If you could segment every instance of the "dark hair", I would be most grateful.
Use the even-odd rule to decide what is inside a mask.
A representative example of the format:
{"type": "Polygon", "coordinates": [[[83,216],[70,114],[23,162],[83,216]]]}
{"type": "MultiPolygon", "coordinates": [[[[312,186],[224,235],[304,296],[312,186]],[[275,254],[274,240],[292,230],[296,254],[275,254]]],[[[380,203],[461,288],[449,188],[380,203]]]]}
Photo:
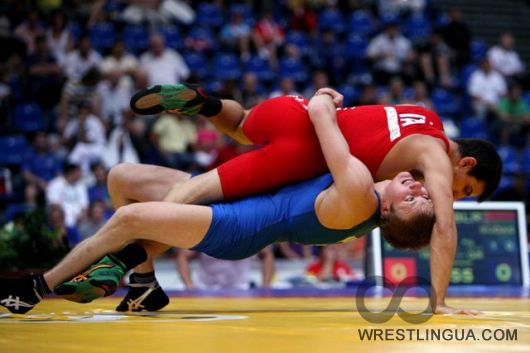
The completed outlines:
{"type": "Polygon", "coordinates": [[[391,244],[394,248],[399,249],[417,250],[429,245],[435,220],[434,210],[432,208],[419,213],[405,219],[396,212],[391,205],[389,216],[383,220],[380,226],[381,233],[387,242],[391,244]]]}
{"type": "Polygon", "coordinates": [[[502,175],[503,163],[494,145],[484,140],[478,139],[470,139],[458,139],[454,140],[459,146],[459,150],[461,157],[472,157],[476,159],[477,163],[474,167],[468,174],[485,183],[484,191],[483,191],[478,200],[480,202],[484,201],[491,196],[498,186],[502,175]]]}
{"type": "Polygon", "coordinates": [[[65,162],[63,165],[63,174],[66,175],[74,171],[76,171],[80,170],[80,166],[76,164],[68,162],[65,162]]]}

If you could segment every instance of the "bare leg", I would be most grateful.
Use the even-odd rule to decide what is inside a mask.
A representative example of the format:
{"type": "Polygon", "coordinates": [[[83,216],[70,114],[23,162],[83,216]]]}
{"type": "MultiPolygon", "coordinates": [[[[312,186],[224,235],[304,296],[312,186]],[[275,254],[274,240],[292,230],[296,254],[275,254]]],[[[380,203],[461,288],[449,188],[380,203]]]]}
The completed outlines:
{"type": "Polygon", "coordinates": [[[108,253],[116,252],[128,242],[139,237],[171,246],[183,248],[191,248],[200,242],[208,230],[212,219],[212,213],[211,208],[204,206],[171,204],[160,202],[147,202],[128,205],[119,208],[113,217],[93,236],[87,239],[74,248],[58,265],[44,275],[47,285],[52,288],[79,273],[108,253]]]}
{"type": "Polygon", "coordinates": [[[238,102],[231,100],[222,100],[222,109],[220,113],[215,116],[208,118],[208,119],[218,130],[242,144],[252,144],[245,136],[242,130],[242,125],[248,113],[238,102]]]}

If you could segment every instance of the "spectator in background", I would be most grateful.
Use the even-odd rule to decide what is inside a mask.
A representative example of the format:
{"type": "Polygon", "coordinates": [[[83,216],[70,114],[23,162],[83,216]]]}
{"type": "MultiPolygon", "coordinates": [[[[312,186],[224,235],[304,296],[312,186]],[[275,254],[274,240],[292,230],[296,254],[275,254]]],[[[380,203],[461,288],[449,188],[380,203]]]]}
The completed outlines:
{"type": "Polygon", "coordinates": [[[64,212],[65,218],[65,223],[67,227],[75,227],[79,221],[85,217],[88,201],[87,189],[85,185],[81,180],[81,171],[78,165],[68,163],[63,168],[63,174],[50,181],[47,189],[46,196],[48,204],[57,204],[64,212]]]}
{"type": "Polygon", "coordinates": [[[195,20],[195,12],[186,1],[176,0],[132,0],[127,2],[128,5],[123,12],[122,17],[127,22],[137,24],[141,24],[147,21],[153,26],[172,23],[175,19],[176,20],[186,25],[192,24],[195,20]]]}
{"type": "Polygon", "coordinates": [[[190,147],[197,141],[197,134],[196,127],[190,119],[181,115],[173,114],[164,114],[159,117],[153,126],[152,135],[152,140],[164,160],[168,166],[176,169],[185,170],[191,166],[193,160],[193,156],[190,152],[190,147]]]}
{"type": "Polygon", "coordinates": [[[84,176],[90,175],[90,166],[95,162],[101,159],[106,141],[105,129],[101,119],[92,114],[87,104],[81,102],[78,106],[77,118],[69,121],[64,132],[64,138],[67,143],[73,147],[68,157],[70,161],[80,166],[84,176]]]}
{"type": "Polygon", "coordinates": [[[308,265],[306,271],[308,275],[316,277],[318,280],[323,281],[347,282],[356,279],[352,269],[346,261],[348,244],[334,244],[320,247],[320,253],[318,259],[308,265]]]}
{"type": "Polygon", "coordinates": [[[194,154],[193,156],[196,169],[195,172],[204,172],[210,169],[212,165],[215,161],[218,155],[218,148],[221,140],[221,136],[217,130],[213,129],[211,124],[203,118],[198,121],[197,140],[194,146],[194,154]]]}
{"type": "Polygon", "coordinates": [[[498,103],[501,97],[505,95],[507,90],[507,85],[503,76],[491,68],[488,58],[483,58],[479,68],[471,74],[468,84],[468,94],[472,97],[473,101],[472,103],[475,114],[483,118],[490,116],[496,111],[498,103]]]}
{"type": "Polygon", "coordinates": [[[385,25],[383,33],[379,34],[370,41],[367,50],[367,58],[372,61],[374,69],[374,77],[377,82],[381,84],[386,84],[394,76],[412,76],[412,69],[411,64],[413,63],[414,55],[411,42],[400,33],[396,22],[390,22],[385,25]]]}
{"type": "Polygon", "coordinates": [[[389,91],[385,94],[379,99],[379,104],[388,105],[396,105],[403,104],[405,101],[403,80],[397,77],[391,79],[389,86],[389,91]]]}
{"type": "Polygon", "coordinates": [[[156,34],[151,37],[149,51],[143,54],[140,59],[140,68],[148,74],[148,85],[165,84],[172,84],[184,81],[189,77],[190,71],[187,65],[181,56],[174,50],[166,48],[164,39],[160,35],[156,34]]]}
{"type": "Polygon", "coordinates": [[[303,1],[289,1],[288,4],[289,13],[289,17],[288,21],[290,30],[303,32],[308,33],[313,37],[315,37],[317,33],[317,29],[318,17],[316,13],[307,2],[303,1]]]}
{"type": "Polygon", "coordinates": [[[44,30],[40,23],[40,15],[36,9],[31,9],[27,14],[25,21],[20,24],[14,31],[16,37],[23,41],[26,45],[27,54],[31,55],[34,53],[36,48],[35,43],[36,38],[44,34],[44,30]]]}
{"type": "Polygon", "coordinates": [[[33,148],[29,150],[22,165],[22,169],[25,182],[36,186],[42,191],[45,192],[49,182],[60,174],[61,170],[61,161],[54,154],[50,152],[48,141],[48,135],[45,131],[40,131],[35,134],[33,144],[33,148]]]}
{"type": "Polygon", "coordinates": [[[92,49],[91,41],[89,36],[85,35],[80,38],[79,42],[78,49],[67,54],[64,64],[64,70],[68,79],[73,82],[78,81],[92,68],[97,68],[101,65],[102,59],[101,55],[92,49]]]}
{"type": "Polygon", "coordinates": [[[245,109],[249,109],[261,102],[266,98],[263,88],[261,86],[255,73],[251,72],[246,72],[243,76],[242,80],[241,95],[241,100],[242,104],[245,109]]]}
{"type": "Polygon", "coordinates": [[[318,55],[314,55],[311,59],[314,66],[327,73],[328,77],[337,78],[345,76],[345,63],[344,46],[337,40],[335,32],[330,29],[322,31],[322,32],[317,42],[317,49],[318,55]]]}
{"type": "Polygon", "coordinates": [[[432,87],[437,84],[438,84],[444,87],[451,87],[450,68],[450,50],[443,40],[440,31],[436,30],[431,33],[427,42],[418,47],[420,67],[424,78],[429,86],[432,87]]]}
{"type": "Polygon", "coordinates": [[[122,71],[112,71],[107,74],[106,77],[97,88],[101,104],[101,117],[108,129],[115,126],[123,124],[123,112],[129,108],[129,103],[132,93],[130,89],[131,86],[121,84],[123,76],[122,71]]]}
{"type": "Polygon", "coordinates": [[[44,36],[38,36],[35,40],[35,52],[26,59],[27,74],[29,79],[28,82],[29,93],[38,104],[45,110],[51,110],[56,106],[60,98],[60,94],[63,82],[62,72],[56,60],[50,52],[46,40],[44,36]]]}
{"type": "Polygon", "coordinates": [[[508,80],[514,79],[520,76],[524,73],[524,66],[518,53],[514,49],[514,37],[509,33],[502,33],[499,39],[499,44],[490,48],[487,54],[488,58],[493,69],[499,72],[508,80]]]}
{"type": "Polygon", "coordinates": [[[57,237],[50,240],[55,242],[55,247],[60,247],[73,248],[80,241],[78,232],[75,224],[73,225],[66,225],[66,214],[64,210],[60,204],[56,204],[50,203],[47,208],[47,227],[53,231],[57,233],[57,237]]]}
{"type": "Polygon", "coordinates": [[[46,31],[46,36],[47,44],[59,65],[63,66],[65,63],[67,54],[74,48],[74,41],[73,36],[67,28],[67,19],[64,13],[60,12],[57,12],[52,15],[49,27],[46,31]]]}
{"type": "Polygon", "coordinates": [[[445,43],[452,49],[455,59],[457,67],[462,67],[470,62],[470,53],[471,33],[466,23],[463,22],[461,10],[457,7],[453,7],[449,13],[450,21],[442,30],[445,43]]]}
{"type": "Polygon", "coordinates": [[[145,127],[141,120],[137,119],[136,118],[130,109],[129,109],[124,112],[124,119],[122,123],[114,128],[110,134],[108,141],[105,147],[105,151],[103,155],[103,161],[106,167],[110,169],[113,166],[119,163],[139,163],[140,161],[138,150],[134,143],[135,138],[132,136],[140,136],[142,141],[144,133],[145,127]]]}
{"type": "Polygon", "coordinates": [[[376,86],[370,83],[363,85],[360,96],[354,105],[373,105],[378,104],[379,99],[378,99],[376,86]]]}
{"type": "Polygon", "coordinates": [[[271,92],[269,98],[272,98],[280,96],[289,95],[300,95],[300,93],[296,90],[296,86],[295,83],[291,77],[282,77],[280,81],[278,89],[275,90],[271,92]]]}
{"type": "Polygon", "coordinates": [[[511,143],[522,148],[530,142],[530,109],[527,103],[522,97],[522,89],[520,85],[516,84],[510,87],[508,96],[501,98],[497,106],[497,115],[499,119],[496,122],[495,131],[500,132],[500,143],[506,145],[511,143]]]}
{"type": "Polygon", "coordinates": [[[312,97],[316,91],[317,91],[322,88],[331,86],[330,85],[329,78],[329,76],[326,71],[322,70],[317,70],[312,73],[312,82],[309,86],[308,85],[304,91],[304,96],[307,97],[312,97]]]}
{"type": "Polygon", "coordinates": [[[277,67],[278,60],[277,49],[284,43],[285,37],[284,33],[279,24],[275,21],[271,12],[270,11],[266,11],[257,23],[253,31],[253,40],[260,56],[269,59],[273,67],[277,67]]]}
{"type": "MultiPolygon", "coordinates": [[[[232,261],[216,259],[204,254],[185,249],[179,249],[177,260],[177,269],[186,289],[192,289],[196,288],[207,289],[247,289],[252,286],[250,274],[251,269],[255,256],[241,260],[236,261],[232,261]],[[194,282],[192,277],[190,263],[193,258],[198,260],[197,282],[194,282]]],[[[260,258],[262,265],[262,281],[261,286],[264,288],[270,288],[274,272],[274,257],[270,246],[259,252],[256,256],[260,258]]]]}
{"type": "Polygon", "coordinates": [[[88,198],[90,203],[98,202],[102,202],[105,209],[105,211],[113,211],[113,206],[112,202],[107,186],[107,180],[108,172],[103,163],[101,162],[97,162],[92,164],[91,169],[93,175],[94,181],[88,188],[88,198]]]}
{"type": "Polygon", "coordinates": [[[409,100],[411,104],[418,105],[426,108],[431,110],[434,108],[432,100],[429,97],[429,93],[427,85],[422,81],[415,81],[413,88],[413,95],[409,100]]]}
{"type": "Polygon", "coordinates": [[[104,225],[106,221],[105,214],[105,206],[103,202],[99,201],[94,201],[89,204],[88,215],[85,219],[80,222],[78,227],[78,231],[81,241],[93,235],[104,225]]]}
{"type": "Polygon", "coordinates": [[[59,107],[59,118],[57,123],[58,131],[63,133],[70,117],[74,117],[77,112],[80,104],[88,107],[98,115],[99,115],[100,105],[101,100],[96,88],[101,79],[101,75],[98,69],[93,67],[86,72],[80,80],[74,80],[70,81],[64,86],[59,107]]]}
{"type": "Polygon", "coordinates": [[[393,16],[408,15],[412,13],[423,13],[426,5],[426,0],[378,0],[378,4],[379,14],[383,16],[393,16]]]}
{"type": "Polygon", "coordinates": [[[139,64],[136,57],[125,50],[125,46],[123,41],[116,41],[112,47],[110,55],[105,57],[101,65],[101,71],[105,76],[114,72],[118,72],[122,74],[120,82],[120,85],[129,89],[132,89],[133,85],[132,77],[134,76],[139,64]]]}
{"type": "Polygon", "coordinates": [[[229,22],[221,28],[220,37],[222,43],[224,47],[230,49],[231,51],[238,52],[242,60],[247,60],[250,55],[250,39],[251,31],[249,25],[244,22],[242,15],[239,11],[236,11],[231,14],[229,22]]]}

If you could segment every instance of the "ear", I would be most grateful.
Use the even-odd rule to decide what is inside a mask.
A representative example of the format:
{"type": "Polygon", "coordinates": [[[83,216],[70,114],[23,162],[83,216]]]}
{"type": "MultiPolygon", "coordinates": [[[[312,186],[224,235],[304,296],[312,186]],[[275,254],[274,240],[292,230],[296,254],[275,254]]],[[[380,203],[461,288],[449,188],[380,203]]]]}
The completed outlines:
{"type": "Polygon", "coordinates": [[[466,168],[471,169],[476,166],[477,162],[477,160],[473,157],[464,157],[460,159],[458,163],[458,166],[462,168],[466,168]]]}
{"type": "Polygon", "coordinates": [[[381,218],[384,219],[388,218],[388,217],[390,213],[390,204],[388,201],[382,200],[381,203],[381,218]]]}

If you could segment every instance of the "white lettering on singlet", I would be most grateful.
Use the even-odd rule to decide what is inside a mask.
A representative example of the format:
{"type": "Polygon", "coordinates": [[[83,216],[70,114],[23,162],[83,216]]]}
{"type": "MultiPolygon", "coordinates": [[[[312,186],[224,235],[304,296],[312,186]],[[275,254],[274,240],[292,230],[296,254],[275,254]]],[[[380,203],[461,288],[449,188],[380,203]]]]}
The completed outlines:
{"type": "Polygon", "coordinates": [[[400,128],[415,124],[426,124],[426,117],[422,115],[411,113],[406,113],[398,114],[396,109],[393,107],[384,107],[386,112],[387,122],[389,133],[390,141],[394,141],[401,136],[401,132],[400,128]]]}
{"type": "Polygon", "coordinates": [[[401,136],[401,133],[398,118],[398,114],[395,108],[393,107],[384,107],[384,108],[386,112],[388,129],[390,134],[390,141],[393,141],[401,136]]]}

